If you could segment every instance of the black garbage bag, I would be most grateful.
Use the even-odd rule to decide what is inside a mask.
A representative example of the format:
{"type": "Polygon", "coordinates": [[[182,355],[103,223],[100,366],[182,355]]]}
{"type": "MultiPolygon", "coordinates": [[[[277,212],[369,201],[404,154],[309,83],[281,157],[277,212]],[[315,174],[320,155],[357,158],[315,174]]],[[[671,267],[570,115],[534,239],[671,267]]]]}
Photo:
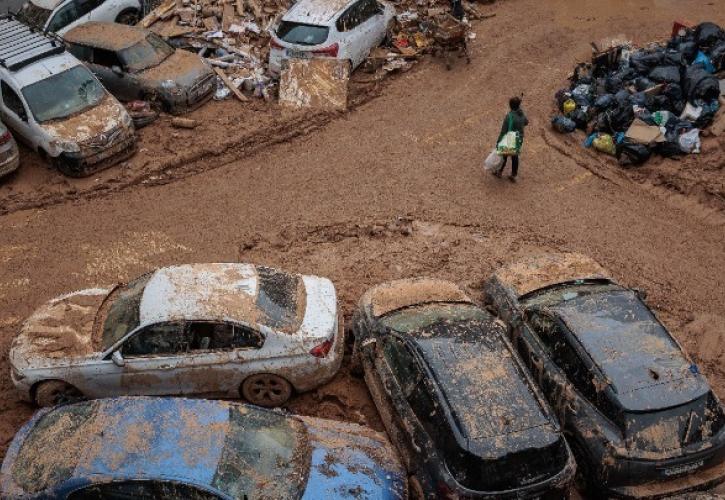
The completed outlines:
{"type": "Polygon", "coordinates": [[[720,41],[725,39],[725,32],[717,24],[710,22],[706,22],[699,24],[695,30],[695,41],[700,49],[705,50],[712,47],[720,41]]]}
{"type": "Polygon", "coordinates": [[[631,105],[631,95],[625,88],[616,93],[614,97],[618,106],[631,105]]]}
{"type": "Polygon", "coordinates": [[[648,161],[651,156],[651,152],[649,148],[642,144],[635,143],[625,139],[617,148],[617,156],[619,164],[623,166],[638,166],[648,161]]]}
{"type": "Polygon", "coordinates": [[[600,110],[603,110],[608,108],[615,104],[615,100],[614,95],[610,94],[603,94],[596,98],[594,102],[594,107],[600,110]]]}
{"type": "Polygon", "coordinates": [[[679,46],[677,50],[681,53],[684,64],[691,64],[697,56],[698,48],[697,44],[693,41],[684,41],[679,44],[679,46]]]}
{"type": "Polygon", "coordinates": [[[665,96],[660,94],[660,95],[651,96],[648,100],[647,106],[652,109],[659,110],[665,110],[669,108],[670,104],[669,99],[665,96]]]}
{"type": "Polygon", "coordinates": [[[699,65],[693,65],[688,67],[683,82],[683,87],[686,98],[690,101],[694,101],[698,99],[709,101],[718,99],[720,93],[719,84],[719,80],[699,65]]]}
{"type": "Polygon", "coordinates": [[[569,114],[569,118],[573,121],[578,129],[582,130],[586,130],[589,122],[589,117],[587,113],[580,108],[578,108],[569,114]]]}
{"type": "Polygon", "coordinates": [[[677,66],[658,66],[652,70],[649,74],[649,79],[658,83],[680,83],[681,79],[680,68],[677,66]]]}
{"type": "Polygon", "coordinates": [[[647,95],[643,92],[637,92],[632,94],[630,98],[630,102],[634,105],[645,107],[649,107],[650,103],[650,100],[647,95]]]}
{"type": "Polygon", "coordinates": [[[635,88],[639,91],[643,91],[655,85],[653,81],[648,78],[644,77],[638,77],[634,80],[635,88]]]}
{"type": "Polygon", "coordinates": [[[557,91],[555,97],[557,103],[558,109],[562,109],[565,101],[571,99],[571,93],[569,89],[564,88],[557,91]]]}
{"type": "Polygon", "coordinates": [[[623,89],[624,85],[622,78],[615,74],[614,74],[606,78],[605,83],[605,91],[611,94],[614,94],[623,89]]]}
{"type": "Polygon", "coordinates": [[[680,157],[684,155],[680,148],[679,144],[676,139],[674,141],[668,140],[664,142],[656,143],[653,148],[653,152],[664,157],[671,158],[680,157]]]}
{"type": "Polygon", "coordinates": [[[663,65],[668,66],[678,66],[685,65],[684,57],[682,53],[678,50],[669,49],[665,51],[663,65]]]}
{"type": "Polygon", "coordinates": [[[551,120],[552,126],[555,130],[561,133],[568,133],[573,132],[576,128],[576,123],[572,120],[566,117],[560,115],[556,116],[551,120]]]}
{"type": "Polygon", "coordinates": [[[701,129],[708,127],[714,120],[715,116],[719,109],[719,105],[717,101],[706,102],[697,100],[693,104],[702,108],[702,111],[700,115],[693,123],[694,126],[701,129]]]}
{"type": "Polygon", "coordinates": [[[709,55],[712,63],[717,71],[725,70],[725,41],[721,41],[714,47],[712,49],[709,55]]]}
{"type": "Polygon", "coordinates": [[[661,51],[649,52],[639,51],[632,54],[630,58],[630,65],[639,75],[648,75],[651,70],[662,63],[664,53],[661,51]]]}
{"type": "Polygon", "coordinates": [[[634,120],[634,113],[631,105],[624,105],[611,108],[599,114],[595,125],[596,131],[605,132],[613,135],[619,132],[625,132],[634,120]]]}

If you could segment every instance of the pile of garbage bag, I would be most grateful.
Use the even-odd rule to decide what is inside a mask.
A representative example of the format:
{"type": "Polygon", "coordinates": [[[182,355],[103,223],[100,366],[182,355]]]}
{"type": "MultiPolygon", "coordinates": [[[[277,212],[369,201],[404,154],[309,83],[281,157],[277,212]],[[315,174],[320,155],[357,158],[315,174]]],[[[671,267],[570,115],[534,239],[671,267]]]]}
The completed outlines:
{"type": "Polygon", "coordinates": [[[571,78],[571,85],[555,93],[558,111],[552,118],[552,128],[561,133],[571,133],[578,129],[588,134],[584,145],[617,157],[621,165],[640,165],[656,154],[667,157],[675,157],[700,152],[700,131],[711,125],[717,114],[719,121],[724,111],[718,112],[725,101],[721,98],[723,73],[725,69],[725,31],[715,23],[705,22],[691,28],[675,22],[672,38],[665,44],[651,44],[644,48],[633,48],[631,43],[620,37],[593,44],[594,52],[591,62],[577,65],[571,78]]]}

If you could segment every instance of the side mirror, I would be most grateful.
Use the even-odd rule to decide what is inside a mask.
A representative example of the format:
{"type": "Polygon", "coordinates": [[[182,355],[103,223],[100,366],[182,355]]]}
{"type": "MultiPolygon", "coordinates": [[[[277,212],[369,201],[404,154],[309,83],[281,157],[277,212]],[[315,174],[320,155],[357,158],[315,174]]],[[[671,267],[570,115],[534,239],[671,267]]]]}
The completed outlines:
{"type": "Polygon", "coordinates": [[[115,74],[120,77],[123,77],[123,73],[124,74],[122,70],[119,66],[115,65],[111,67],[111,71],[115,74]]]}
{"type": "Polygon", "coordinates": [[[125,366],[125,361],[120,351],[121,350],[118,350],[112,353],[111,359],[114,364],[119,367],[121,367],[125,366]]]}

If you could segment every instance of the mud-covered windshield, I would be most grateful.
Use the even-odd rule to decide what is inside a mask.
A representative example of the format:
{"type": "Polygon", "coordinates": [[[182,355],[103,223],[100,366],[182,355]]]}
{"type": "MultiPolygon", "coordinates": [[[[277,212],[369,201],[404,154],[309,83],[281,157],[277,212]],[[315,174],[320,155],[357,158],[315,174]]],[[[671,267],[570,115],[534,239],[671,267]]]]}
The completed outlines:
{"type": "MultiPolygon", "coordinates": [[[[490,316],[480,309],[472,305],[466,304],[453,304],[437,303],[417,307],[407,308],[388,315],[382,318],[382,323],[387,327],[399,332],[406,333],[429,330],[427,328],[442,322],[453,324],[473,320],[490,321],[490,316]]],[[[434,331],[426,332],[431,336],[435,335],[434,331]]]]}
{"type": "Polygon", "coordinates": [[[301,324],[304,317],[306,305],[306,293],[303,281],[300,276],[286,273],[262,266],[256,266],[259,282],[259,290],[257,300],[257,305],[264,315],[262,323],[269,327],[288,332],[296,331],[301,324]]]}
{"type": "Polygon", "coordinates": [[[45,24],[53,11],[38,6],[29,1],[24,4],[17,15],[18,20],[25,24],[39,28],[44,28],[45,24]]]}
{"type": "Polygon", "coordinates": [[[105,96],[105,89],[85,66],[79,65],[70,69],[37,82],[22,89],[23,94],[30,108],[35,119],[40,123],[56,119],[64,118],[98,105],[105,96]]]}
{"type": "Polygon", "coordinates": [[[213,480],[212,485],[234,498],[299,498],[302,494],[307,480],[311,460],[307,434],[302,422],[270,412],[250,411],[246,407],[232,406],[229,411],[229,428],[213,480]]]}
{"type": "Polygon", "coordinates": [[[125,67],[132,71],[141,71],[158,65],[171,56],[175,49],[155,34],[149,34],[144,40],[126,49],[120,51],[119,55],[125,67]]]}
{"type": "Polygon", "coordinates": [[[139,325],[139,309],[142,296],[146,285],[151,277],[151,274],[147,274],[115,290],[109,298],[106,307],[108,311],[103,321],[102,346],[103,350],[107,349],[123,338],[128,333],[134,329],[139,325]]]}

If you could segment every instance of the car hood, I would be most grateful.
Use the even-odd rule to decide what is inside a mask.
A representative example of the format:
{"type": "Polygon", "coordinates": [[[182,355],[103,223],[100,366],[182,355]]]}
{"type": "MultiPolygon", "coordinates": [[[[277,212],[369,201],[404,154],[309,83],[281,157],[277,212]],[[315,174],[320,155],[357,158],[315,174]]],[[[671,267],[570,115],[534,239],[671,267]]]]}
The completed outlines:
{"type": "Polygon", "coordinates": [[[406,485],[406,475],[395,452],[384,436],[367,428],[358,425],[308,417],[300,417],[307,426],[312,454],[308,480],[302,499],[334,498],[347,499],[372,498],[388,500],[407,498],[406,485]]]}
{"type": "Polygon", "coordinates": [[[196,55],[184,50],[178,50],[160,64],[137,74],[137,77],[145,84],[152,87],[160,87],[162,83],[167,80],[173,80],[178,85],[186,90],[199,80],[204,76],[209,74],[213,71],[196,55]]]}
{"type": "Polygon", "coordinates": [[[124,116],[127,116],[127,112],[119,102],[108,94],[97,106],[63,119],[53,120],[40,125],[55,141],[66,141],[80,144],[98,137],[100,135],[124,127],[124,116]]]}
{"type": "Polygon", "coordinates": [[[24,323],[20,333],[13,341],[10,352],[10,361],[15,369],[34,368],[68,363],[71,359],[88,357],[94,353],[92,342],[92,333],[95,316],[103,301],[110,292],[112,288],[98,288],[79,291],[53,299],[35,311],[24,323]]]}

